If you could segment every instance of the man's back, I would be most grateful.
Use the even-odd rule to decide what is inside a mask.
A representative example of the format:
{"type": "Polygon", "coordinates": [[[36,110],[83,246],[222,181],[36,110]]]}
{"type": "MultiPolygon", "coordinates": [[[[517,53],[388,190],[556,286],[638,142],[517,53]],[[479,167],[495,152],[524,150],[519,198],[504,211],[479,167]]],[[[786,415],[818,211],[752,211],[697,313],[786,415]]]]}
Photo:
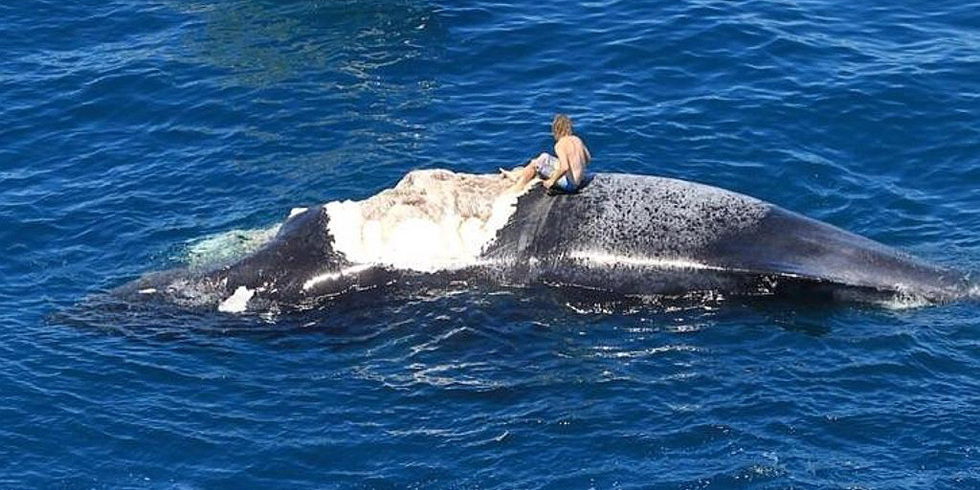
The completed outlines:
{"type": "Polygon", "coordinates": [[[574,135],[568,135],[561,138],[555,145],[555,151],[558,158],[565,161],[568,165],[573,178],[576,184],[581,184],[586,167],[591,160],[591,156],[583,141],[578,137],[574,135]]]}

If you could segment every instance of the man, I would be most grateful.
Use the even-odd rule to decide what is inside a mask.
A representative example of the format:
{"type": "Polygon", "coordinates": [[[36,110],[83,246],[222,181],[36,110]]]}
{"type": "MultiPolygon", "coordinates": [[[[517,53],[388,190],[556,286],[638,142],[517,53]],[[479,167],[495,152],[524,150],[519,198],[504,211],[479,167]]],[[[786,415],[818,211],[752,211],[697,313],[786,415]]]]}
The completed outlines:
{"type": "Polygon", "coordinates": [[[591,155],[584,143],[578,136],[574,135],[571,120],[565,114],[555,114],[552,125],[552,131],[556,143],[554,148],[557,158],[547,153],[543,153],[533,160],[522,169],[509,171],[501,170],[505,177],[517,181],[509,190],[519,191],[538,174],[544,180],[543,185],[549,189],[555,188],[567,193],[575,192],[581,187],[586,177],[586,169],[591,159],[591,155]]]}

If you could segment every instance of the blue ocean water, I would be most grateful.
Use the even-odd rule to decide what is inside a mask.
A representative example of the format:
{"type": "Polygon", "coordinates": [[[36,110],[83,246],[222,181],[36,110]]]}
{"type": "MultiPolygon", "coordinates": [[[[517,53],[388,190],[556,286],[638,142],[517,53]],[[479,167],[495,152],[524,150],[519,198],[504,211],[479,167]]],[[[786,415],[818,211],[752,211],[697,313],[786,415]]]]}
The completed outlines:
{"type": "Polygon", "coordinates": [[[759,197],[950,267],[976,271],[980,262],[980,7],[977,1],[835,2],[826,0],[510,2],[360,0],[78,1],[35,0],[0,4],[0,366],[0,488],[913,488],[980,488],[980,305],[971,302],[903,310],[766,302],[686,306],[581,304],[552,291],[444,291],[397,298],[363,296],[306,314],[273,318],[143,311],[135,304],[106,311],[78,308],[87,298],[149,272],[185,263],[202,239],[271,227],[295,206],[373,195],[413,169],[442,167],[480,173],[518,164],[550,147],[549,119],[556,110],[569,113],[595,156],[594,170],[656,174],[708,183],[759,197]]]}

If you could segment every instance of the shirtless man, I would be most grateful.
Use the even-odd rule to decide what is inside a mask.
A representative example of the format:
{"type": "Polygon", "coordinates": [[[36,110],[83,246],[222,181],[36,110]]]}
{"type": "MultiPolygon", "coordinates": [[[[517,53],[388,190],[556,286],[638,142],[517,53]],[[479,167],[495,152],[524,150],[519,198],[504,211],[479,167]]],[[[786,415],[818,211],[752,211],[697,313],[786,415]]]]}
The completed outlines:
{"type": "Polygon", "coordinates": [[[577,191],[581,186],[586,176],[586,168],[591,159],[591,154],[581,139],[573,134],[571,121],[565,114],[555,114],[552,125],[552,131],[556,143],[554,147],[557,159],[547,153],[543,153],[533,160],[522,169],[509,171],[501,170],[505,177],[517,181],[509,190],[519,191],[538,174],[544,180],[543,185],[549,189],[555,186],[562,191],[570,193],[577,191]]]}

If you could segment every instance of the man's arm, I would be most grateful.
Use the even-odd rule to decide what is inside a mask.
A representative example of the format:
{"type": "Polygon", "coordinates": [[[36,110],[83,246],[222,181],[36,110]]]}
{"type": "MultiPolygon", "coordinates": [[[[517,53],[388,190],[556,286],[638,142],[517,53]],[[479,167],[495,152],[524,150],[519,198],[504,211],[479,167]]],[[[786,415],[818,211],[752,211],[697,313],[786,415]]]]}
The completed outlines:
{"type": "Polygon", "coordinates": [[[555,145],[555,152],[559,160],[558,168],[556,168],[551,177],[541,184],[546,188],[550,189],[556,182],[570,170],[570,166],[568,162],[568,158],[566,149],[564,145],[555,145]]]}

